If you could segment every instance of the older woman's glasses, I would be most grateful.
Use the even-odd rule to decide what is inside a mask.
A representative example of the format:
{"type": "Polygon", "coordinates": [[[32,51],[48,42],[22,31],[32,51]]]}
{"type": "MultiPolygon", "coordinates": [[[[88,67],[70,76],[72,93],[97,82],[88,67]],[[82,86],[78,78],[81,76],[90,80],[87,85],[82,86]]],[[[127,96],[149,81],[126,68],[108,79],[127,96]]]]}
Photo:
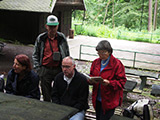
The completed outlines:
{"type": "Polygon", "coordinates": [[[98,50],[97,54],[101,54],[102,55],[107,54],[107,51],[99,52],[98,50]]]}

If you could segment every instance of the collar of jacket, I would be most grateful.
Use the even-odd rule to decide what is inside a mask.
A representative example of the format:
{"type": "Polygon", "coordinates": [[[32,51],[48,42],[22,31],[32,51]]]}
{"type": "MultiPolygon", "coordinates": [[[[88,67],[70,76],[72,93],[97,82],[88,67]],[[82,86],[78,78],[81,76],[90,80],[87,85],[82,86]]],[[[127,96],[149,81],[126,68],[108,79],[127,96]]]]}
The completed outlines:
{"type": "MultiPolygon", "coordinates": [[[[115,64],[115,57],[112,55],[111,54],[110,60],[107,66],[108,67],[106,67],[102,70],[108,69],[112,69],[115,64]]],[[[99,66],[100,67],[101,67],[101,60],[102,59],[98,58],[97,63],[99,66]]],[[[99,68],[99,69],[100,69],[101,68],[99,68]]]]}
{"type": "MultiPolygon", "coordinates": [[[[45,42],[48,37],[48,32],[45,32],[44,35],[42,35],[40,39],[44,42],[45,42]]],[[[56,32],[57,36],[58,45],[61,41],[60,36],[60,34],[57,30],[57,34],[56,32]]]]}

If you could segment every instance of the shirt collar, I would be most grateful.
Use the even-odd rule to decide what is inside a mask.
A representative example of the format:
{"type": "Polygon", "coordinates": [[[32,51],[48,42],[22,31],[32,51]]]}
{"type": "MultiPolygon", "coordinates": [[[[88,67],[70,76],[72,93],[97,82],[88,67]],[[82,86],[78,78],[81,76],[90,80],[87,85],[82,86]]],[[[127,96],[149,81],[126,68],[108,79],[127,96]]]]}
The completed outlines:
{"type": "Polygon", "coordinates": [[[68,77],[64,75],[64,79],[69,85],[72,80],[75,74],[75,72],[74,70],[73,76],[70,78],[68,78],[68,77]]]}
{"type": "Polygon", "coordinates": [[[52,38],[49,36],[47,37],[51,40],[56,40],[57,36],[57,32],[54,38],[52,38]]]}

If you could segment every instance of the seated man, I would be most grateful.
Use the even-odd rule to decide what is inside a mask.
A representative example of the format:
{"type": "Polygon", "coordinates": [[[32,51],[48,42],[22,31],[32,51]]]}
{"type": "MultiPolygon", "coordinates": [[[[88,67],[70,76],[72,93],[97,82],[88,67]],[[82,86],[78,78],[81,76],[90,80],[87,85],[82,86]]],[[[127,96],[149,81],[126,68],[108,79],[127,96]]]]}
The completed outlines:
{"type": "Polygon", "coordinates": [[[52,102],[59,104],[64,105],[70,106],[78,109],[79,111],[78,113],[70,118],[70,120],[84,120],[85,112],[87,108],[88,110],[88,99],[89,89],[86,77],[82,74],[78,72],[75,68],[75,63],[73,59],[73,58],[69,57],[65,57],[62,62],[62,71],[64,72],[59,73],[55,78],[55,79],[52,92],[52,102]]]}

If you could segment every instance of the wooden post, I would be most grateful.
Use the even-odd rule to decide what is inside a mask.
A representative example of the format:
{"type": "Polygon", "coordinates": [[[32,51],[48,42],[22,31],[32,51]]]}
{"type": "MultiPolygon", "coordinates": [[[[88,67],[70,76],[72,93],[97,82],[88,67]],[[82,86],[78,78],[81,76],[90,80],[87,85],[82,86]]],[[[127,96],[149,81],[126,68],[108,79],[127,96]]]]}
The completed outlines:
{"type": "Polygon", "coordinates": [[[69,38],[72,39],[74,38],[74,31],[75,30],[71,29],[69,31],[69,38]]]}

